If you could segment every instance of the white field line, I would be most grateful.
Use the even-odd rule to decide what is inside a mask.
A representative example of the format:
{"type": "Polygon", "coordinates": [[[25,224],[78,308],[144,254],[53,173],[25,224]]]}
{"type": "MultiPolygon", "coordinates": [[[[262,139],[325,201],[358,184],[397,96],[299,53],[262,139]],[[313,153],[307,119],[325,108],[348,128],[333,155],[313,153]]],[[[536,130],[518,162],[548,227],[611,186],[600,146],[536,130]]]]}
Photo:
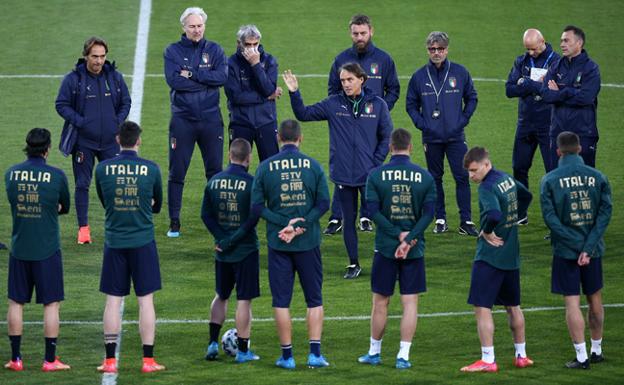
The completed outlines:
{"type": "MultiPolygon", "coordinates": [[[[138,18],[138,22],[132,81],[131,97],[132,101],[131,109],[129,113],[128,119],[140,125],[141,119],[142,104],[144,91],[144,84],[146,65],[151,9],[152,5],[151,0],[141,0],[138,18]]],[[[117,385],[118,373],[102,373],[101,385],[117,385]]],[[[117,365],[119,365],[123,328],[118,335],[115,355],[117,360],[117,365]]],[[[122,298],[120,310],[120,317],[123,324],[123,318],[126,299],[122,298]]]]}
{"type": "MultiPolygon", "coordinates": [[[[418,314],[418,318],[431,318],[454,317],[474,315],[474,311],[457,311],[455,312],[447,312],[425,313],[418,314]]],[[[156,324],[209,324],[209,319],[158,319],[156,324]]],[[[364,321],[370,319],[370,315],[341,316],[329,316],[324,318],[325,321],[364,321]]],[[[537,307],[523,308],[523,312],[527,313],[534,312],[561,311],[566,309],[562,306],[537,307]]],[[[87,326],[94,325],[101,325],[103,321],[62,320],[60,324],[67,325],[87,326]]],[[[274,318],[270,317],[266,318],[254,318],[253,323],[261,323],[274,322],[274,318]]],[[[624,303],[615,303],[613,304],[604,304],[604,308],[624,308],[624,303]]],[[[25,321],[24,325],[42,325],[43,321],[25,321]]],[[[124,320],[123,325],[133,325],[138,324],[138,320],[124,320]]],[[[293,317],[292,322],[305,322],[305,317],[293,317]]],[[[493,314],[500,314],[505,313],[505,309],[493,310],[493,314]]],[[[390,319],[400,319],[401,314],[387,316],[390,319]]],[[[0,325],[5,325],[7,321],[0,321],[0,325]]],[[[229,319],[225,322],[234,322],[234,319],[229,319]]],[[[586,304],[581,308],[587,308],[586,304]]]]}
{"type": "MultiPolygon", "coordinates": [[[[20,79],[43,78],[61,78],[65,75],[47,74],[0,74],[0,79],[20,79]]],[[[506,79],[472,77],[473,81],[478,82],[506,82],[506,79]]],[[[297,77],[302,78],[327,78],[327,74],[296,74],[297,77]]],[[[602,83],[600,87],[607,88],[624,88],[624,84],[616,83],[602,83]]],[[[143,74],[143,77],[152,78],[163,78],[164,74],[143,74]]],[[[399,79],[411,79],[411,76],[398,76],[399,79]]],[[[123,76],[130,78],[134,76],[129,74],[123,76]]],[[[133,97],[133,107],[135,102],[133,97]]]]}

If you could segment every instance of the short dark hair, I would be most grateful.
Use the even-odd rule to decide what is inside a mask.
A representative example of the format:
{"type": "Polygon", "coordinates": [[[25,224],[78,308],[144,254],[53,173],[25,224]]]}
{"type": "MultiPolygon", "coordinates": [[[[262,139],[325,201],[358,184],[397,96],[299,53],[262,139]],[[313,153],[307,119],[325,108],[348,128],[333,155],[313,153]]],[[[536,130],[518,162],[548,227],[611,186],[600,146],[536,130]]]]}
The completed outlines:
{"type": "Polygon", "coordinates": [[[293,119],[288,119],[281,122],[279,129],[279,136],[282,142],[295,142],[300,139],[301,135],[301,127],[298,121],[293,119]]]}
{"type": "Polygon", "coordinates": [[[474,162],[481,162],[489,158],[489,152],[484,147],[476,146],[467,151],[465,155],[464,154],[464,159],[463,164],[465,169],[468,169],[470,164],[474,162]]]}
{"type": "Polygon", "coordinates": [[[353,25],[367,25],[372,28],[372,23],[370,17],[366,15],[362,14],[356,14],[350,19],[349,28],[353,25]]]}
{"type": "Polygon", "coordinates": [[[118,131],[119,138],[119,142],[122,147],[128,148],[133,147],[136,145],[142,131],[140,127],[137,123],[130,121],[124,121],[119,127],[119,133],[118,131]]]}
{"type": "Polygon", "coordinates": [[[572,132],[568,131],[564,131],[559,134],[556,139],[557,143],[557,147],[562,154],[578,154],[580,147],[580,140],[578,135],[572,132]]]}
{"type": "Polygon", "coordinates": [[[366,73],[359,63],[349,62],[351,63],[346,63],[341,66],[339,70],[339,73],[344,70],[353,74],[358,78],[362,78],[365,83],[368,77],[367,73],[366,73]]]}
{"type": "Polygon", "coordinates": [[[582,40],[582,46],[584,46],[585,40],[585,35],[584,31],[580,28],[576,26],[572,25],[569,25],[564,28],[564,32],[572,31],[577,38],[578,39],[582,40]]]}
{"type": "Polygon", "coordinates": [[[239,162],[244,162],[248,157],[251,152],[251,147],[250,143],[246,140],[242,138],[235,138],[230,144],[229,153],[232,159],[233,160],[239,162]]]}
{"type": "Polygon", "coordinates": [[[31,157],[42,156],[48,151],[51,145],[51,135],[49,130],[45,128],[32,128],[28,133],[26,139],[26,146],[23,150],[27,156],[31,157]]]}
{"type": "Polygon", "coordinates": [[[105,49],[105,53],[108,53],[108,46],[105,40],[99,37],[93,36],[92,36],[85,41],[83,48],[82,55],[86,57],[90,54],[91,50],[94,45],[99,45],[104,47],[105,49]]]}
{"type": "Polygon", "coordinates": [[[403,151],[408,149],[411,142],[411,133],[407,130],[403,128],[397,128],[392,132],[391,137],[391,145],[394,150],[403,151]]]}

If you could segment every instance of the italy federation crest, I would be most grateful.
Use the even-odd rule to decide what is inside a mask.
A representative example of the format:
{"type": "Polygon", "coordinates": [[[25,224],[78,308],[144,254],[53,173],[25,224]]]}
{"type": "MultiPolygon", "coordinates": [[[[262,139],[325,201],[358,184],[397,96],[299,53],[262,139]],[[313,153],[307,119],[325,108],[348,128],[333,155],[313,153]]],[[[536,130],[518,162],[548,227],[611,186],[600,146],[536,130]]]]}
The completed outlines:
{"type": "Polygon", "coordinates": [[[205,65],[206,64],[209,62],[209,54],[204,52],[203,54],[202,52],[202,61],[205,65]]]}
{"type": "Polygon", "coordinates": [[[457,86],[457,82],[455,77],[450,77],[449,80],[449,85],[451,88],[455,88],[457,86]]]}
{"type": "Polygon", "coordinates": [[[371,63],[370,69],[370,73],[373,75],[377,75],[379,72],[379,65],[376,63],[371,63]]]}
{"type": "Polygon", "coordinates": [[[367,114],[372,114],[373,112],[373,104],[369,102],[365,104],[364,112],[367,114]]]}
{"type": "Polygon", "coordinates": [[[577,83],[577,84],[581,82],[582,74],[582,72],[578,72],[577,77],[576,75],[575,83],[577,83]]]}

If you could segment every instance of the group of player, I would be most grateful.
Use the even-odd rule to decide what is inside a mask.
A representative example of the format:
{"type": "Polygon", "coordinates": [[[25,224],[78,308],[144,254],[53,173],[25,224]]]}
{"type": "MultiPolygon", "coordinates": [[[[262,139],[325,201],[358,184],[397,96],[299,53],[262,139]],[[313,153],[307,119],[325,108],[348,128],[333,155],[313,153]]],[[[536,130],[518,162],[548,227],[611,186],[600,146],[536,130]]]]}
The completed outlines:
{"type": "MultiPolygon", "coordinates": [[[[399,96],[398,80],[391,57],[373,45],[370,18],[356,14],[349,24],[354,46],[337,56],[330,74],[328,98],[306,107],[296,78],[289,69],[283,75],[295,116],[301,121],[328,120],[331,180],[336,184],[329,234],[342,229],[349,261],[345,278],[358,278],[360,271],[355,223],[360,199],[360,229],[376,230],[371,282],[373,302],[369,351],[358,359],[359,363],[378,365],[390,298],[398,279],[403,308],[400,349],[394,365],[400,369],[410,368],[409,353],[416,326],[418,294],[425,291],[424,232],[435,218],[434,234],[448,231],[442,186],[443,161],[446,154],[456,181],[461,234],[478,236],[468,302],[474,306],[483,357],[462,371],[498,371],[494,355],[492,307],[496,304],[506,306],[515,344],[514,365],[521,368],[533,365],[525,350],[524,319],[520,306],[518,224],[526,223],[529,201],[527,159],[546,136],[550,145],[542,153],[547,171],[541,185],[540,200],[553,247],[552,291],[565,296],[567,321],[577,356],[565,366],[584,369],[603,360],[601,345],[603,318],[601,257],[604,251],[602,238],[612,212],[608,180],[594,168],[596,141],[595,100],[600,84],[597,68],[582,48],[586,37],[578,27],[566,27],[562,36],[563,58],[557,58],[538,30],[527,30],[523,39],[528,52],[517,59],[507,84],[508,96],[519,97],[519,116],[514,155],[514,178],[493,168],[485,148],[466,148],[464,129],[477,106],[477,96],[466,68],[447,60],[449,37],[443,32],[431,32],[426,41],[430,62],[415,73],[410,82],[406,106],[414,125],[422,131],[428,169],[411,163],[412,137],[408,130],[393,127],[389,112],[399,96]],[[592,341],[591,356],[586,352],[579,286],[588,297],[592,341]],[[469,178],[479,184],[480,232],[471,220],[469,178]],[[553,115],[546,131],[540,126],[553,115]],[[560,159],[557,168],[552,152],[560,159]]],[[[294,370],[289,307],[297,271],[308,309],[309,367],[329,366],[320,349],[323,324],[321,237],[320,217],[330,208],[330,195],[322,165],[299,150],[304,136],[297,120],[283,120],[278,130],[275,103],[283,91],[277,84],[277,61],[262,49],[259,30],[251,24],[239,29],[237,51],[228,61],[218,44],[203,39],[206,15],[200,8],[186,8],[180,19],[184,32],[180,41],[165,49],[165,75],[171,90],[171,107],[168,198],[170,222],[168,237],[180,236],[180,213],[184,180],[196,141],[202,150],[207,182],[200,216],[214,238],[216,295],[211,306],[210,339],[205,358],[212,360],[219,355],[219,337],[231,292],[236,288],[237,363],[260,359],[249,348],[252,300],[259,296],[259,244],[255,229],[260,217],[266,220],[269,282],[282,354],[275,365],[294,370]],[[223,124],[219,108],[219,86],[225,87],[230,117],[229,167],[222,171],[223,124]],[[247,173],[254,141],[261,160],[254,177],[247,173]]],[[[99,371],[117,372],[115,354],[121,326],[120,309],[123,297],[129,294],[131,278],[139,304],[144,373],[165,369],[154,360],[155,315],[152,294],[162,287],[151,214],[160,212],[163,197],[160,171],[157,164],[138,157],[141,128],[126,120],[131,103],[123,78],[105,58],[109,48],[103,39],[91,38],[84,43],[83,58],[63,81],[55,106],[66,121],[59,148],[71,156],[76,186],[75,202],[79,225],[78,243],[92,242],[87,218],[88,192],[96,157],[100,162],[95,170],[97,194],[106,212],[104,254],[100,290],[107,295],[104,317],[105,359],[99,371]]],[[[62,171],[45,164],[51,142],[49,130],[36,128],[28,133],[25,151],[29,158],[4,174],[13,216],[13,234],[9,271],[9,333],[13,357],[4,367],[23,371],[20,349],[23,304],[29,302],[35,287],[38,303],[44,304],[46,347],[43,371],[70,369],[55,356],[59,324],[58,307],[64,296],[57,215],[69,212],[68,183],[62,171]]]]}

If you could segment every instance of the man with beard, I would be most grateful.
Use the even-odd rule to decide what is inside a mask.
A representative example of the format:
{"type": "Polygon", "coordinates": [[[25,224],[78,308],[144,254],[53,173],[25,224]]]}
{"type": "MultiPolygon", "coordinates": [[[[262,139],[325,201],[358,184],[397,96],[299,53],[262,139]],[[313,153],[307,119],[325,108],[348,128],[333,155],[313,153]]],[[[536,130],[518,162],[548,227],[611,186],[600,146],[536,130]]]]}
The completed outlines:
{"type": "MultiPolygon", "coordinates": [[[[339,94],[343,91],[340,79],[340,67],[347,63],[358,63],[367,74],[368,78],[366,84],[372,94],[380,97],[386,101],[390,112],[400,95],[400,86],[393,59],[389,54],[375,46],[372,41],[374,30],[370,18],[362,14],[357,14],[351,18],[349,26],[353,46],[340,53],[335,59],[330,70],[328,84],[328,95],[339,94]]],[[[332,202],[330,220],[323,234],[330,235],[335,234],[341,231],[343,226],[342,219],[342,210],[335,189],[332,202]]],[[[373,231],[370,216],[367,212],[364,197],[362,196],[359,227],[361,231],[373,231]]]]}

